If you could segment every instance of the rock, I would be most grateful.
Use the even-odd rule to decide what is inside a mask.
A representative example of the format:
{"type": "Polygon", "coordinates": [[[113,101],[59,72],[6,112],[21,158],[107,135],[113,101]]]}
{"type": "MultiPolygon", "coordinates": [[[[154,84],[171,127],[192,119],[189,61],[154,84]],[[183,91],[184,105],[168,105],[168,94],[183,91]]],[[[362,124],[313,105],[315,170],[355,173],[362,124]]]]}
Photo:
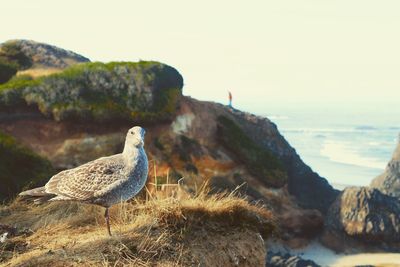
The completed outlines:
{"type": "Polygon", "coordinates": [[[393,154],[392,158],[385,169],[384,173],[375,178],[371,183],[371,187],[377,188],[384,193],[398,198],[400,199],[400,142],[399,142],[393,154]]]}
{"type": "Polygon", "coordinates": [[[1,234],[0,237],[0,243],[5,243],[9,234],[8,232],[1,234]]]}
{"type": "Polygon", "coordinates": [[[277,216],[279,223],[281,235],[281,239],[291,248],[299,248],[304,246],[311,240],[315,238],[322,233],[323,228],[324,224],[324,219],[322,215],[318,210],[313,210],[294,209],[279,213],[277,216]]]}
{"type": "Polygon", "coordinates": [[[2,243],[3,243],[9,238],[23,235],[24,236],[28,236],[34,233],[33,232],[33,231],[29,229],[24,228],[22,229],[17,228],[13,226],[4,224],[0,224],[0,236],[2,236],[3,237],[3,241],[0,241],[2,243]]]}
{"type": "Polygon", "coordinates": [[[85,63],[73,66],[59,73],[48,75],[39,79],[23,80],[11,80],[0,87],[0,110],[11,112],[18,106],[36,106],[42,114],[53,118],[57,121],[72,120],[105,122],[128,121],[152,122],[171,119],[175,112],[179,101],[182,95],[183,79],[177,70],[163,63],[139,61],[141,62],[113,62],[105,64],[101,63],[85,63]]]}
{"type": "MultiPolygon", "coordinates": [[[[283,190],[288,186],[290,193],[296,197],[295,201],[306,209],[316,209],[324,213],[332,202],[336,192],[326,181],[313,172],[308,166],[304,164],[294,150],[280,134],[276,126],[267,119],[237,111],[233,113],[223,105],[197,100],[183,96],[179,103],[174,121],[162,121],[146,125],[146,130],[148,134],[146,145],[150,158],[156,160],[157,165],[165,164],[165,167],[157,166],[159,176],[167,176],[162,170],[170,170],[169,175],[176,173],[176,178],[209,177],[227,177],[228,183],[219,183],[217,178],[214,184],[216,188],[231,191],[233,187],[242,185],[240,192],[250,196],[252,200],[261,200],[265,197],[269,199],[269,186],[279,179],[269,180],[274,175],[268,176],[268,171],[275,175],[276,168],[287,175],[287,182],[279,185],[284,185],[283,190]],[[222,143],[218,128],[220,115],[228,118],[231,122],[240,127],[240,133],[247,135],[246,142],[258,147],[257,150],[232,149],[229,145],[228,138],[222,143]],[[264,155],[264,153],[274,161],[282,164],[263,165],[262,159],[253,161],[252,154],[264,155]],[[256,166],[265,170],[266,176],[250,171],[251,166],[256,166]],[[247,153],[247,157],[242,157],[242,153],[247,153]]],[[[95,121],[81,122],[75,120],[73,124],[67,121],[56,122],[52,119],[41,116],[30,116],[25,112],[19,116],[16,112],[10,113],[0,113],[0,129],[5,129],[11,134],[34,150],[50,159],[54,167],[60,169],[67,168],[82,164],[97,157],[109,155],[117,152],[121,144],[120,138],[129,127],[136,122],[128,121],[121,124],[106,124],[95,121]],[[93,147],[96,142],[100,144],[93,147]]],[[[275,206],[279,209],[281,198],[277,197],[275,206]]],[[[203,181],[198,181],[199,186],[203,181]]]]}
{"type": "Polygon", "coordinates": [[[28,237],[33,234],[33,231],[29,229],[19,229],[10,225],[0,224],[0,263],[4,262],[14,256],[18,253],[21,253],[26,251],[29,244],[29,241],[24,240],[28,237]]]}
{"type": "Polygon", "coordinates": [[[325,214],[327,210],[336,197],[338,193],[327,181],[326,179],[321,177],[302,161],[300,157],[280,133],[276,125],[266,118],[237,110],[231,110],[232,114],[236,123],[247,133],[251,140],[260,146],[265,148],[281,161],[287,173],[287,182],[289,193],[295,196],[297,201],[300,206],[306,209],[316,209],[325,214]]]}
{"type": "Polygon", "coordinates": [[[65,68],[74,64],[85,62],[89,62],[89,59],[71,51],[66,50],[50,45],[43,43],[36,42],[31,40],[10,40],[0,45],[0,50],[12,50],[14,54],[17,52],[23,53],[31,62],[29,63],[38,66],[36,67],[59,68],[65,68]]]}
{"type": "Polygon", "coordinates": [[[217,121],[218,121],[217,132],[216,134],[219,142],[235,156],[237,160],[245,164],[252,175],[259,178],[259,181],[270,187],[281,187],[287,183],[287,174],[280,160],[276,156],[272,154],[269,148],[260,146],[260,145],[249,138],[247,130],[241,129],[239,125],[232,120],[225,116],[218,116],[217,121]]]}
{"type": "Polygon", "coordinates": [[[310,260],[305,260],[298,256],[294,256],[287,253],[285,254],[279,252],[277,253],[273,252],[269,252],[267,253],[266,262],[266,267],[320,267],[320,265],[319,265],[314,262],[310,260]]]}
{"type": "MultiPolygon", "coordinates": [[[[84,163],[97,157],[115,153],[119,148],[121,141],[117,135],[134,124],[143,124],[148,132],[146,144],[149,155],[160,167],[157,173],[161,177],[174,173],[178,179],[184,177],[200,184],[199,177],[218,177],[212,182],[221,189],[231,191],[233,187],[246,183],[241,189],[254,200],[267,199],[273,189],[277,192],[275,207],[279,208],[282,197],[287,200],[286,190],[295,198],[295,203],[305,209],[318,209],[323,215],[339,193],[326,181],[306,165],[269,119],[244,112],[216,103],[196,100],[182,95],[183,79],[177,70],[170,66],[157,62],[141,62],[82,63],[72,66],[59,73],[32,79],[12,79],[0,87],[0,128],[15,136],[33,150],[50,159],[56,168],[67,168],[84,163]],[[240,174],[240,181],[235,180],[235,173],[240,174]],[[93,149],[96,142],[100,144],[93,149]]],[[[65,51],[28,41],[15,41],[10,44],[27,54],[31,53],[39,61],[34,61],[33,65],[47,64],[60,67],[59,62],[52,58],[77,57],[76,60],[84,60],[65,51]]]]}
{"type": "Polygon", "coordinates": [[[56,152],[52,159],[53,164],[58,168],[67,169],[75,167],[92,160],[101,157],[121,153],[125,139],[125,133],[111,133],[113,134],[95,135],[85,135],[79,138],[66,139],[61,147],[56,152]]]}
{"type": "MultiPolygon", "coordinates": [[[[280,133],[275,124],[271,122],[268,118],[258,116],[227,107],[216,103],[196,100],[189,97],[183,97],[180,103],[180,107],[177,112],[177,115],[182,117],[186,114],[194,114],[194,116],[190,115],[190,123],[185,123],[185,134],[191,138],[196,140],[201,144],[205,144],[209,147],[223,146],[233,161],[248,166],[256,166],[259,170],[261,160],[252,161],[254,155],[264,155],[269,155],[271,163],[263,165],[265,169],[263,171],[266,175],[255,174],[254,169],[251,175],[265,187],[287,185],[290,194],[296,196],[296,201],[302,208],[309,209],[316,209],[325,214],[331,204],[335,199],[338,193],[325,179],[321,177],[302,161],[300,157],[280,133]],[[226,127],[221,129],[221,116],[226,118],[237,126],[239,126],[241,131],[246,134],[247,143],[251,142],[258,147],[257,151],[252,149],[248,151],[230,146],[226,136],[221,137],[221,133],[226,133],[226,127]],[[273,174],[275,175],[268,175],[268,171],[273,174]]],[[[265,156],[264,161],[269,157],[265,156]]],[[[245,180],[248,181],[248,174],[245,180]]],[[[220,176],[216,174],[213,176],[220,176]]]]}
{"type": "Polygon", "coordinates": [[[365,187],[349,187],[342,192],[331,206],[325,220],[325,232],[322,241],[328,246],[336,250],[346,250],[346,246],[358,245],[358,243],[366,245],[368,247],[391,251],[400,251],[400,201],[396,198],[384,194],[376,189],[365,187]]]}

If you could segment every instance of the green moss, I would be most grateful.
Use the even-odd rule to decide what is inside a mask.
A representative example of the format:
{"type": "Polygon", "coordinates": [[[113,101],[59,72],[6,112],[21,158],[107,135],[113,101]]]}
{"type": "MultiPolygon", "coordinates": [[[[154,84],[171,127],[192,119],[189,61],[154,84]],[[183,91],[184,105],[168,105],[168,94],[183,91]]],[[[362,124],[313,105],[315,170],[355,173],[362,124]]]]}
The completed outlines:
{"type": "Polygon", "coordinates": [[[4,84],[0,85],[0,109],[12,109],[18,106],[27,105],[23,97],[23,90],[29,88],[36,86],[40,83],[40,79],[32,79],[30,76],[25,75],[21,76],[14,76],[11,80],[4,84]]]}
{"type": "Polygon", "coordinates": [[[24,102],[38,106],[40,111],[46,115],[51,115],[57,120],[75,119],[104,121],[109,120],[133,120],[150,122],[171,118],[175,112],[180,97],[183,84],[182,76],[172,67],[153,61],[147,62],[142,61],[138,62],[113,62],[105,64],[99,62],[79,64],[66,69],[62,72],[43,77],[39,79],[22,81],[10,81],[0,87],[0,107],[6,104],[11,105],[13,100],[17,103],[24,102]],[[4,97],[8,94],[14,97],[4,97]]]}
{"type": "Polygon", "coordinates": [[[49,161],[39,156],[29,149],[17,143],[13,137],[0,132],[0,179],[1,183],[0,192],[0,200],[7,200],[14,196],[24,188],[30,185],[37,185],[42,184],[54,174],[54,170],[49,161]]]}
{"type": "Polygon", "coordinates": [[[10,90],[10,89],[14,90],[18,90],[26,88],[31,86],[35,86],[40,84],[40,79],[33,79],[31,76],[27,75],[22,75],[20,76],[16,76],[9,80],[7,83],[0,85],[0,92],[4,90],[10,90]]]}
{"type": "Polygon", "coordinates": [[[246,166],[251,174],[257,177],[268,186],[279,187],[283,186],[287,180],[287,174],[280,160],[273,155],[267,148],[260,146],[252,141],[243,131],[240,127],[231,120],[221,115],[218,119],[218,136],[219,140],[224,146],[227,149],[234,153],[238,159],[242,161],[246,166]]]}
{"type": "Polygon", "coordinates": [[[179,88],[169,88],[164,90],[161,90],[157,96],[156,97],[154,108],[157,112],[161,114],[163,113],[168,114],[172,114],[175,112],[177,105],[179,99],[181,95],[181,89],[179,88]]]}

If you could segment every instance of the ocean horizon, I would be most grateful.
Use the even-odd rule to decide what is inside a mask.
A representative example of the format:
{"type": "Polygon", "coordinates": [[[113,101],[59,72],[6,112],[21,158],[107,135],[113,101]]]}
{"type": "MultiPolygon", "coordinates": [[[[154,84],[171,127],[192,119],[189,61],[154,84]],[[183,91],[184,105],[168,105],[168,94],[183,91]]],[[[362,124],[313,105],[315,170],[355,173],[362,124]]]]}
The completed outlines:
{"type": "Polygon", "coordinates": [[[276,124],[280,132],[301,157],[303,161],[321,176],[327,179],[336,189],[342,189],[346,186],[366,186],[377,176],[383,172],[397,144],[400,130],[400,114],[391,114],[386,111],[381,112],[374,110],[361,112],[354,110],[315,110],[311,109],[297,110],[276,110],[262,114],[276,124]]]}

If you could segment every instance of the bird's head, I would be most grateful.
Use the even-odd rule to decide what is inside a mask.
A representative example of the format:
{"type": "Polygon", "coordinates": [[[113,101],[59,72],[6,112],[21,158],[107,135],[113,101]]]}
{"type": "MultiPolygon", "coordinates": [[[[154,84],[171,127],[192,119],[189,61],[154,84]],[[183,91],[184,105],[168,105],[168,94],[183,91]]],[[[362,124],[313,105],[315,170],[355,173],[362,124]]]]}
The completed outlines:
{"type": "Polygon", "coordinates": [[[125,147],[135,147],[139,148],[144,146],[144,143],[145,131],[142,127],[136,126],[128,130],[127,134],[126,139],[125,147]]]}

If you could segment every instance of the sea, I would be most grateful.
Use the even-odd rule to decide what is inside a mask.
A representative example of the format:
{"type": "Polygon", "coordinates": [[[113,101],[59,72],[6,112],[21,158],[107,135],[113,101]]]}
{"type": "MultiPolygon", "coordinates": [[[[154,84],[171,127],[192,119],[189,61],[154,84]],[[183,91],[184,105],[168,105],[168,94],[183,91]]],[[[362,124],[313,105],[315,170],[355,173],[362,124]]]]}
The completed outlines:
{"type": "Polygon", "coordinates": [[[280,108],[271,109],[261,114],[267,117],[276,124],[280,132],[297,152],[303,160],[309,166],[321,176],[326,178],[333,186],[339,189],[352,185],[369,185],[371,180],[383,172],[398,142],[400,130],[400,108],[398,112],[392,108],[367,106],[370,108],[351,107],[321,108],[308,107],[284,109],[280,108]]]}

